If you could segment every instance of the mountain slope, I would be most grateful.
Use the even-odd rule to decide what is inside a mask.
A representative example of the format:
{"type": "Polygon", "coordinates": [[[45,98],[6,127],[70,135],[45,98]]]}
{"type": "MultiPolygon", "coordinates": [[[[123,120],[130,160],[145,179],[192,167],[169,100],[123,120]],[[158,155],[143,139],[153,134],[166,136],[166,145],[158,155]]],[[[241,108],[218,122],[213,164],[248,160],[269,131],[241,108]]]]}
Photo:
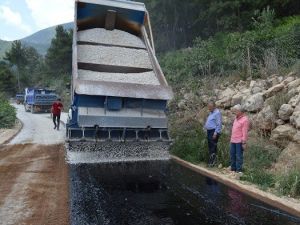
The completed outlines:
{"type": "MultiPolygon", "coordinates": [[[[54,26],[39,31],[31,35],[20,40],[24,45],[34,47],[40,54],[45,55],[51,43],[52,38],[55,36],[55,30],[56,26],[54,26]]],[[[4,57],[5,51],[9,49],[12,42],[0,40],[0,59],[4,57]]],[[[73,27],[73,22],[69,22],[71,23],[62,24],[65,30],[66,29],[72,29],[73,27]]]]}
{"type": "Polygon", "coordinates": [[[10,48],[11,44],[11,42],[2,40],[0,40],[0,59],[3,58],[4,55],[6,51],[10,48]]]}

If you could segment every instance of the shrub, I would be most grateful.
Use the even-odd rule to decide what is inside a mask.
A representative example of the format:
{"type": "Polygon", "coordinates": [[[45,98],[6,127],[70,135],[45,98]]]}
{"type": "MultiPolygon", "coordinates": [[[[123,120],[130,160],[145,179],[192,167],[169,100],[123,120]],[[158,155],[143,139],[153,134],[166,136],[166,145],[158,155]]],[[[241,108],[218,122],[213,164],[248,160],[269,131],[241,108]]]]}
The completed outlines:
{"type": "Polygon", "coordinates": [[[0,95],[0,128],[11,128],[15,125],[16,117],[16,111],[14,107],[10,105],[8,101],[2,97],[0,95]]]}
{"type": "Polygon", "coordinates": [[[247,150],[245,150],[244,158],[245,162],[244,165],[245,169],[249,169],[251,170],[255,169],[260,170],[269,168],[277,159],[281,152],[281,150],[275,147],[266,147],[259,143],[255,144],[251,144],[247,150]]]}
{"type": "MultiPolygon", "coordinates": [[[[175,140],[171,148],[171,153],[181,158],[190,162],[195,163],[203,162],[207,163],[209,155],[208,152],[207,136],[205,130],[204,132],[203,127],[195,118],[189,118],[179,121],[177,120],[175,124],[173,121],[171,136],[173,133],[173,137],[175,140]]],[[[229,165],[229,138],[227,134],[222,134],[219,140],[218,147],[218,163],[221,163],[223,165],[229,165]]]]}
{"type": "Polygon", "coordinates": [[[300,170],[294,169],[296,170],[291,171],[290,170],[288,174],[284,174],[280,176],[279,176],[276,189],[282,194],[285,195],[289,195],[292,197],[300,197],[300,170]]]}
{"type": "Polygon", "coordinates": [[[259,143],[257,144],[252,144],[249,149],[245,151],[244,160],[245,161],[244,166],[244,175],[240,178],[242,179],[258,185],[265,189],[270,187],[274,187],[275,183],[275,175],[268,171],[271,166],[277,159],[280,154],[281,150],[275,147],[266,147],[259,143]]]}

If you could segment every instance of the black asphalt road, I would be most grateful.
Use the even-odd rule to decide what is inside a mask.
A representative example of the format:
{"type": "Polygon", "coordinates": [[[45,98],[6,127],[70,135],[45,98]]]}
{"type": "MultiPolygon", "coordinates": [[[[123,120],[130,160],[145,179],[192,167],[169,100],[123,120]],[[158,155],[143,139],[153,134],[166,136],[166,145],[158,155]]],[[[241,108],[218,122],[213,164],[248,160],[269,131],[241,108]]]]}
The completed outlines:
{"type": "Polygon", "coordinates": [[[164,162],[156,161],[154,162],[120,163],[106,164],[92,164],[70,165],[71,225],[78,225],[99,224],[108,225],[200,225],[217,224],[224,225],[228,224],[279,225],[293,225],[300,224],[300,218],[296,218],[266,205],[212,180],[195,173],[172,162],[164,162]]]}

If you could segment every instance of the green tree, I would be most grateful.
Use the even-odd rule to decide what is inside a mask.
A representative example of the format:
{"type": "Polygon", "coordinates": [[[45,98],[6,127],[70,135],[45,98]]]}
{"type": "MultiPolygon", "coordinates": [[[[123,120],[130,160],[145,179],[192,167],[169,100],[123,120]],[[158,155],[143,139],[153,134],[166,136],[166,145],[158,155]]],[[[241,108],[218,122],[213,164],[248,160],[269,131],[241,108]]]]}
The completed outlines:
{"type": "Polygon", "coordinates": [[[5,54],[4,59],[9,61],[10,64],[16,66],[17,70],[16,71],[18,85],[18,89],[20,92],[21,88],[21,79],[23,74],[24,76],[24,69],[27,63],[26,51],[24,47],[20,41],[14,41],[11,46],[10,50],[6,51],[5,54]]]}
{"type": "Polygon", "coordinates": [[[15,77],[11,71],[10,70],[8,65],[3,61],[1,61],[0,64],[0,93],[4,93],[5,96],[12,96],[15,94],[17,87],[17,82],[15,77]]]}
{"type": "Polygon", "coordinates": [[[45,59],[46,66],[48,75],[51,77],[58,77],[64,74],[69,74],[71,73],[72,63],[72,32],[70,29],[69,31],[64,29],[63,26],[57,26],[56,29],[56,34],[55,36],[52,40],[51,45],[47,52],[45,59]]]}

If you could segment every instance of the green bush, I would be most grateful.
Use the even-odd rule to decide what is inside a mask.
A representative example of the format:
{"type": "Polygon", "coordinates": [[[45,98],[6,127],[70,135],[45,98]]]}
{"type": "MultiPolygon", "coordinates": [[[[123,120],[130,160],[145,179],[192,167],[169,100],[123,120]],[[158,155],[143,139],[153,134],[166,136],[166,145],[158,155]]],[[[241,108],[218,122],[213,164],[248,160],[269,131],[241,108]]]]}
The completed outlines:
{"type": "Polygon", "coordinates": [[[258,170],[267,169],[276,161],[279,156],[281,152],[281,150],[275,147],[266,147],[262,145],[264,144],[258,143],[256,144],[251,144],[247,150],[245,150],[244,157],[244,167],[247,171],[247,169],[254,170],[252,169],[258,170]]]}
{"type": "Polygon", "coordinates": [[[286,174],[279,176],[277,184],[279,185],[275,188],[282,194],[285,195],[289,195],[292,197],[300,197],[300,170],[294,169],[296,170],[291,171],[287,174],[286,174]]]}
{"type": "Polygon", "coordinates": [[[275,147],[267,147],[263,146],[260,142],[259,144],[253,144],[248,147],[250,148],[246,150],[244,156],[244,175],[240,178],[242,179],[258,185],[264,189],[274,187],[275,182],[276,178],[275,175],[268,171],[272,164],[276,161],[280,154],[281,150],[275,147]]]}
{"type": "Polygon", "coordinates": [[[0,97],[0,128],[11,128],[15,125],[16,117],[16,111],[14,107],[10,105],[8,101],[2,97],[0,97]]]}
{"type": "Polygon", "coordinates": [[[174,87],[183,86],[191,80],[198,82],[200,77],[215,75],[226,75],[236,73],[242,76],[249,75],[251,68],[251,73],[252,77],[258,77],[265,74],[278,73],[284,68],[292,68],[300,58],[300,16],[288,17],[278,23],[272,22],[272,10],[266,10],[261,13],[266,19],[256,22],[253,30],[246,31],[242,33],[238,32],[230,33],[219,33],[212,37],[206,40],[199,38],[195,40],[193,47],[188,49],[175,51],[167,54],[161,58],[161,65],[169,80],[174,87]],[[249,56],[250,58],[250,68],[249,65],[249,56]]]}
{"type": "MultiPolygon", "coordinates": [[[[171,148],[171,153],[181,158],[190,162],[195,163],[203,162],[207,163],[209,155],[208,152],[207,136],[205,130],[204,132],[203,127],[197,120],[189,118],[190,119],[181,121],[175,125],[173,123],[172,133],[175,140],[171,148]]],[[[228,165],[230,160],[229,155],[229,136],[226,134],[222,134],[219,140],[218,147],[218,163],[221,163],[223,165],[228,165]]]]}

